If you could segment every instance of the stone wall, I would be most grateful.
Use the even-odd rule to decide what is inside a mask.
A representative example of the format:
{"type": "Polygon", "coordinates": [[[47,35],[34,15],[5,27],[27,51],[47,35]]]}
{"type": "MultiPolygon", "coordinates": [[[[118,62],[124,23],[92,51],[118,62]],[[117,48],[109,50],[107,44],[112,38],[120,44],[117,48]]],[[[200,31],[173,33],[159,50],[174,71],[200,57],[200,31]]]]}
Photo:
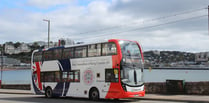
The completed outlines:
{"type": "Polygon", "coordinates": [[[209,95],[209,81],[207,82],[185,82],[184,86],[180,87],[182,86],[176,85],[178,86],[174,88],[176,89],[170,90],[170,89],[166,83],[167,82],[157,82],[145,83],[145,87],[146,93],[161,94],[187,94],[192,95],[190,94],[203,95],[209,95]]]}
{"type": "Polygon", "coordinates": [[[207,82],[186,82],[185,85],[185,93],[188,94],[197,94],[200,95],[198,94],[205,95],[209,95],[209,81],[207,82]]]}
{"type": "MultiPolygon", "coordinates": [[[[201,95],[209,95],[209,81],[207,82],[185,82],[184,86],[182,88],[181,86],[176,88],[172,90],[169,90],[168,85],[167,86],[166,82],[157,82],[145,83],[145,87],[146,93],[159,94],[187,94],[192,95],[190,94],[201,95]],[[181,90],[176,90],[179,89],[181,90]]],[[[30,85],[2,85],[2,88],[9,89],[15,89],[30,90],[30,85]]]]}
{"type": "Polygon", "coordinates": [[[1,87],[4,89],[13,89],[26,90],[30,90],[30,85],[28,84],[29,85],[25,84],[27,85],[2,85],[1,87]]]}
{"type": "Polygon", "coordinates": [[[149,83],[145,83],[145,89],[146,93],[159,94],[165,94],[167,92],[166,89],[166,84],[162,82],[163,83],[159,82],[153,82],[149,83]]]}

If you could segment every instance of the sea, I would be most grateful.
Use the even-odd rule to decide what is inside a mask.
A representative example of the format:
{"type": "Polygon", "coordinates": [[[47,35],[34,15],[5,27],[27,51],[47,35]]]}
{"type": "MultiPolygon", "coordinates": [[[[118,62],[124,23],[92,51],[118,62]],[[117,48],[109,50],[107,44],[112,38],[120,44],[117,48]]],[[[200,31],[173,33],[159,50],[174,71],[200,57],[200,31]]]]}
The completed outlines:
{"type": "MultiPolygon", "coordinates": [[[[159,69],[144,69],[144,81],[147,82],[164,82],[167,80],[183,80],[186,82],[194,82],[205,81],[209,81],[209,69],[200,69],[202,70],[194,69],[163,69],[157,68],[159,69]]],[[[29,69],[26,69],[22,70],[11,70],[3,71],[2,74],[2,78],[0,80],[2,80],[2,84],[30,84],[31,78],[31,70],[29,69]]],[[[1,74],[0,72],[0,78],[1,76],[1,74]]]]}

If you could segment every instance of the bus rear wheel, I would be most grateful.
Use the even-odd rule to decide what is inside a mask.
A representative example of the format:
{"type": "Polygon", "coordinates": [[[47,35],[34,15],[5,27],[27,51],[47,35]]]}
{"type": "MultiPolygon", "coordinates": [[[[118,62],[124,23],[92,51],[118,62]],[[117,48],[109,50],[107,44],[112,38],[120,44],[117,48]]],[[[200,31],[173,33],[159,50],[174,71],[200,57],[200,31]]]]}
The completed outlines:
{"type": "Polygon", "coordinates": [[[95,88],[94,88],[90,90],[89,98],[92,100],[99,100],[100,96],[99,98],[99,91],[95,88]]]}
{"type": "Polygon", "coordinates": [[[51,88],[49,87],[48,88],[47,87],[45,91],[45,95],[48,99],[49,98],[53,97],[53,92],[51,88]]]}

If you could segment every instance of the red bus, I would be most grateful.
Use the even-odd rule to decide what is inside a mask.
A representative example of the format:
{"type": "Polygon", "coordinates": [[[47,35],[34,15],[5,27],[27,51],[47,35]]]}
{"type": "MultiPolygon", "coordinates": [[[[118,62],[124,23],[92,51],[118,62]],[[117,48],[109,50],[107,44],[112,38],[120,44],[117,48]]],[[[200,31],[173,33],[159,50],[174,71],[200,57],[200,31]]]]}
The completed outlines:
{"type": "Polygon", "coordinates": [[[102,42],[93,43],[87,44],[81,44],[68,46],[64,46],[44,49],[36,50],[32,53],[31,65],[32,75],[31,87],[31,91],[36,94],[45,94],[46,97],[57,97],[61,96],[80,97],[89,98],[93,100],[97,100],[101,98],[108,99],[113,98],[111,99],[127,98],[143,96],[145,95],[145,92],[143,76],[144,62],[142,50],[138,42],[127,40],[112,39],[102,42]]]}

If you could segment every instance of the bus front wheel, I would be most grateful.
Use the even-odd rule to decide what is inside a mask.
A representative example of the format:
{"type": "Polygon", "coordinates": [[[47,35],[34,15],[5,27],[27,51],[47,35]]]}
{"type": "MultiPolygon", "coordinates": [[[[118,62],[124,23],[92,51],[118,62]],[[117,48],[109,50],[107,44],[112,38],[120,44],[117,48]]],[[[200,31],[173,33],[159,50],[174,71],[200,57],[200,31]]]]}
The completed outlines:
{"type": "Polygon", "coordinates": [[[53,97],[53,92],[51,88],[49,87],[48,88],[47,87],[45,91],[45,95],[48,99],[49,98],[53,97]]]}
{"type": "Polygon", "coordinates": [[[99,100],[100,96],[99,98],[99,91],[95,88],[93,88],[90,90],[89,97],[91,100],[99,100]]]}

